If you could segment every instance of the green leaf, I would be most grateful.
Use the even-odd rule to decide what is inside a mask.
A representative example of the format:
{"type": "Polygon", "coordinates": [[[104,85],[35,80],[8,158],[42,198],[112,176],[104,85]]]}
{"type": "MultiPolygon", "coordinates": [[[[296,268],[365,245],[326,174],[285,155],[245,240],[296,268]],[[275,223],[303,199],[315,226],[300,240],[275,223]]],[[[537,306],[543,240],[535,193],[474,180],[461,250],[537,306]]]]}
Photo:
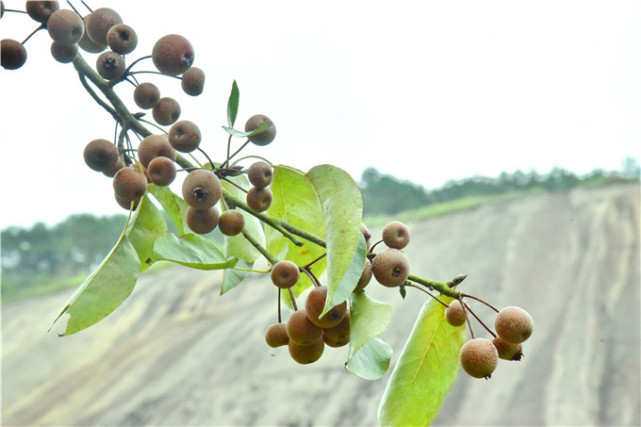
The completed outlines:
{"type": "Polygon", "coordinates": [[[232,85],[232,89],[228,100],[227,109],[227,115],[229,127],[233,127],[237,116],[239,105],[239,91],[238,86],[236,81],[234,80],[232,85]]]}
{"type": "MultiPolygon", "coordinates": [[[[235,287],[251,273],[250,271],[241,270],[237,270],[234,268],[228,268],[224,270],[223,277],[223,282],[221,286],[221,295],[227,292],[235,287]]],[[[250,264],[242,260],[239,260],[235,267],[240,268],[247,269],[252,268],[250,264]]]]}
{"type": "Polygon", "coordinates": [[[244,138],[261,132],[268,128],[273,123],[266,121],[260,124],[257,128],[252,131],[247,131],[245,132],[237,130],[231,127],[225,126],[221,126],[226,132],[235,137],[244,138]]]}
{"type": "Polygon", "coordinates": [[[367,252],[367,244],[365,238],[362,233],[359,233],[358,240],[358,245],[356,250],[353,255],[352,260],[347,270],[343,276],[335,292],[331,298],[331,300],[328,298],[325,305],[325,310],[328,310],[337,305],[350,298],[363,272],[365,264],[367,252]]]}
{"type": "Polygon", "coordinates": [[[392,307],[385,303],[380,302],[370,298],[363,292],[359,292],[352,295],[351,299],[350,318],[350,357],[354,355],[360,348],[372,338],[381,335],[389,325],[392,315],[392,307]]]}
{"type": "MultiPolygon", "coordinates": [[[[424,306],[419,315],[409,338],[387,385],[379,407],[378,417],[381,424],[391,426],[428,425],[436,418],[445,397],[456,378],[459,366],[459,352],[465,340],[465,326],[451,327],[444,318],[445,307],[431,299],[424,306]]],[[[443,298],[444,302],[448,302],[452,299],[443,298]]]]}
{"type": "Polygon", "coordinates": [[[167,187],[156,186],[155,184],[148,184],[148,192],[152,194],[160,204],[178,230],[179,234],[184,234],[185,230],[184,228],[186,209],[187,211],[187,205],[182,198],[175,194],[167,187]]]}
{"type": "Polygon", "coordinates": [[[155,243],[152,258],[154,262],[162,260],[178,263],[195,269],[208,270],[222,269],[233,267],[238,260],[235,258],[227,260],[222,252],[214,242],[198,235],[192,234],[187,234],[177,237],[172,234],[168,234],[157,239],[155,243]]]}
{"type": "Polygon", "coordinates": [[[335,305],[339,304],[350,295],[348,293],[343,300],[333,298],[339,287],[341,281],[351,263],[357,247],[362,219],[362,202],[361,195],[358,185],[348,173],[337,167],[325,164],[313,167],[307,174],[320,200],[326,233],[328,282],[328,294],[323,313],[325,313],[335,305]]]}
{"type": "Polygon", "coordinates": [[[393,351],[390,345],[385,342],[379,337],[375,337],[370,340],[357,351],[355,355],[350,358],[346,364],[346,369],[350,372],[366,380],[375,380],[381,378],[388,370],[393,351]]]}
{"type": "Polygon", "coordinates": [[[168,233],[167,225],[162,214],[149,198],[146,195],[141,201],[132,218],[127,229],[126,233],[138,254],[141,265],[141,273],[151,265],[151,256],[156,239],[168,233]]]}
{"type": "MultiPolygon", "coordinates": [[[[252,263],[261,256],[260,252],[241,234],[234,236],[225,236],[225,254],[228,258],[235,257],[242,259],[248,263],[252,263]]],[[[256,242],[265,247],[265,234],[260,221],[254,216],[240,209],[238,210],[243,214],[245,221],[244,231],[248,233],[256,242]]],[[[246,197],[244,192],[224,179],[221,183],[225,192],[230,194],[239,199],[243,200],[246,197]]],[[[229,177],[230,180],[244,188],[249,188],[249,182],[245,174],[234,177],[229,177]]]]}
{"type": "MultiPolygon", "coordinates": [[[[278,165],[273,167],[273,178],[271,186],[274,201],[266,213],[277,219],[285,221],[296,227],[301,228],[321,238],[325,236],[323,219],[320,201],[313,186],[305,174],[298,170],[287,166],[278,165]]],[[[288,259],[300,266],[304,266],[324,254],[326,249],[315,244],[299,238],[303,245],[299,247],[272,227],[265,227],[266,249],[277,259],[288,259]]],[[[295,296],[299,295],[313,283],[306,275],[302,274],[298,282],[292,289],[295,296]]],[[[326,263],[325,257],[313,265],[311,269],[317,277],[324,271],[326,263]]],[[[283,292],[285,302],[289,301],[288,292],[283,292]]]]}
{"type": "Polygon", "coordinates": [[[71,297],[64,308],[54,321],[52,325],[66,312],[70,315],[63,335],[70,335],[86,328],[100,321],[118,307],[133,291],[140,269],[140,262],[137,252],[127,236],[123,233],[119,240],[112,250],[92,274],[88,276],[71,297]]]}

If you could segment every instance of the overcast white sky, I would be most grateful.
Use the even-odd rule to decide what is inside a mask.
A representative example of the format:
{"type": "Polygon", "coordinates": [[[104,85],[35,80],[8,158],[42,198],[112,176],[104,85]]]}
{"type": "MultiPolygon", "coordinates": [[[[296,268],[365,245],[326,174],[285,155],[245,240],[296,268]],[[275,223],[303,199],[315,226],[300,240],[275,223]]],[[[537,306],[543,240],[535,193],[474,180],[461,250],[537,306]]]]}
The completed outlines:
{"type": "MultiPolygon", "coordinates": [[[[204,133],[203,148],[218,160],[224,154],[226,137],[220,126],[226,124],[226,102],[234,78],[241,91],[239,124],[255,113],[268,114],[275,122],[279,133],[272,146],[251,148],[251,152],[305,170],[316,164],[331,163],[345,169],[358,179],[366,166],[433,188],[450,179],[534,169],[544,174],[556,165],[583,174],[596,168],[617,169],[626,155],[638,158],[641,135],[641,1],[326,1],[319,3],[296,1],[208,1],[89,1],[92,7],[112,6],[138,32],[139,46],[128,58],[128,62],[149,53],[155,41],[164,34],[179,33],[191,40],[196,52],[195,64],[207,73],[205,93],[196,99],[182,94],[179,81],[150,75],[147,80],[159,84],[163,95],[176,97],[182,105],[182,118],[195,121],[204,133]]],[[[86,143],[95,138],[113,138],[113,120],[84,93],[71,64],[59,64],[50,57],[48,33],[42,31],[27,43],[28,62],[18,71],[0,70],[0,180],[2,184],[1,229],[11,224],[28,226],[39,220],[53,225],[71,213],[88,212],[99,214],[122,212],[113,199],[111,181],[87,168],[81,156],[86,143]]],[[[36,25],[26,15],[6,14],[0,21],[0,38],[23,39],[36,25]]],[[[128,85],[119,89],[135,111],[128,85]]],[[[24,8],[24,1],[5,1],[6,8],[24,8]]],[[[97,56],[83,53],[88,62],[94,63],[97,56]]],[[[137,70],[153,68],[149,60],[137,70]]]]}

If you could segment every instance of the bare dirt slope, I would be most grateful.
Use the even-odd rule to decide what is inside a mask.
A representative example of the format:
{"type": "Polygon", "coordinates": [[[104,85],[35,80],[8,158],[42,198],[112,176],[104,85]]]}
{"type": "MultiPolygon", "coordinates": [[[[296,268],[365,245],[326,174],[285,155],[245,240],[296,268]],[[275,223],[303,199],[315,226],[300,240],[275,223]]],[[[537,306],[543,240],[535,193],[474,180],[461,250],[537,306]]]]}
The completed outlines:
{"type": "MultiPolygon", "coordinates": [[[[3,306],[2,362],[2,419],[6,425],[375,425],[377,408],[387,378],[373,382],[361,381],[342,370],[347,349],[329,349],[315,365],[301,366],[291,361],[285,348],[271,349],[262,341],[265,328],[276,319],[275,291],[268,278],[255,277],[223,297],[219,296],[220,273],[173,268],[143,276],[133,294],[116,312],[91,329],[63,339],[45,330],[69,297],[70,291],[3,306]]],[[[484,207],[410,225],[413,235],[408,251],[414,274],[445,281],[460,273],[468,273],[464,290],[485,297],[497,306],[518,305],[527,309],[536,321],[535,333],[525,347],[526,358],[519,363],[502,362],[490,381],[474,380],[461,373],[436,423],[442,425],[640,425],[640,318],[639,185],[619,185],[536,197],[484,207]]],[[[399,352],[426,297],[410,289],[408,299],[403,302],[396,291],[370,285],[369,295],[395,305],[393,321],[384,338],[399,352]]],[[[491,319],[491,313],[478,305],[478,312],[491,319]]]]}

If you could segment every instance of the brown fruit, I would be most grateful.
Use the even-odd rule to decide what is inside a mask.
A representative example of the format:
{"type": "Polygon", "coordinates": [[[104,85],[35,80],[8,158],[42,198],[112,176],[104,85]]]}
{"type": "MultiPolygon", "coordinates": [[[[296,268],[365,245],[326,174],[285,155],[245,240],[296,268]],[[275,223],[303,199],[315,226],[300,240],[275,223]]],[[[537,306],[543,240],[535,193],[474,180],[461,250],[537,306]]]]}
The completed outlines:
{"type": "Polygon", "coordinates": [[[340,323],[338,323],[335,327],[323,329],[322,336],[324,341],[328,346],[333,347],[341,347],[349,343],[350,339],[350,314],[348,310],[340,323]]]}
{"type": "Polygon", "coordinates": [[[68,63],[73,61],[77,55],[78,49],[78,45],[76,44],[67,45],[63,44],[53,41],[50,50],[53,57],[56,61],[63,63],[68,63]]]}
{"type": "Polygon", "coordinates": [[[84,150],[83,156],[86,164],[93,170],[101,172],[111,169],[115,165],[116,165],[119,159],[119,152],[115,145],[111,142],[105,139],[96,139],[87,144],[84,150]]]}
{"type": "Polygon", "coordinates": [[[26,10],[28,15],[34,20],[41,23],[46,24],[49,18],[55,11],[59,10],[59,1],[26,1],[26,10]]]}
{"type": "Polygon", "coordinates": [[[184,92],[189,95],[194,96],[200,95],[203,92],[205,80],[205,75],[204,71],[197,67],[192,67],[182,74],[181,86],[184,92]]]}
{"type": "Polygon", "coordinates": [[[121,169],[125,167],[125,166],[121,158],[118,158],[117,162],[113,164],[109,167],[106,167],[102,172],[105,176],[113,178],[117,172],[121,169]]]}
{"type": "Polygon", "coordinates": [[[287,334],[286,325],[285,323],[277,323],[269,326],[265,334],[265,341],[270,347],[274,348],[286,345],[289,343],[289,338],[287,334]]]}
{"type": "Polygon", "coordinates": [[[141,141],[138,147],[138,159],[143,166],[143,167],[147,168],[152,159],[163,156],[175,161],[177,156],[176,152],[170,144],[166,135],[163,134],[159,135],[152,135],[145,138],[141,141]]]}
{"type": "Polygon", "coordinates": [[[152,50],[152,59],[157,69],[162,73],[170,75],[178,75],[187,71],[192,65],[194,61],[194,51],[192,46],[188,40],[182,36],[175,34],[170,34],[159,39],[155,44],[152,50]]]}
{"type": "Polygon", "coordinates": [[[263,146],[270,144],[275,138],[276,134],[276,128],[272,121],[267,116],[260,114],[252,116],[248,119],[245,125],[245,131],[248,132],[253,131],[259,127],[263,122],[269,122],[270,124],[267,128],[260,132],[252,135],[248,136],[249,141],[250,141],[256,145],[263,146]]]}
{"type": "Polygon", "coordinates": [[[133,209],[135,210],[138,206],[140,203],[141,198],[140,198],[133,200],[128,200],[121,197],[117,194],[114,193],[114,195],[115,199],[119,206],[126,210],[130,210],[132,207],[131,205],[133,201],[133,209]]]}
{"type": "Polygon", "coordinates": [[[285,289],[293,287],[297,282],[300,276],[300,271],[298,267],[294,262],[287,260],[281,260],[272,266],[271,275],[271,279],[275,286],[285,289]]]}
{"type": "Polygon", "coordinates": [[[492,341],[498,352],[499,358],[506,360],[518,361],[523,357],[522,348],[522,344],[517,344],[511,343],[505,340],[499,336],[497,336],[492,341]]]}
{"type": "Polygon", "coordinates": [[[90,39],[86,27],[86,18],[83,22],[84,30],[82,38],[78,42],[78,46],[85,51],[91,53],[99,53],[105,50],[107,46],[107,43],[101,44],[96,43],[90,39]]]}
{"type": "Polygon", "coordinates": [[[203,169],[198,169],[189,173],[183,182],[182,189],[183,199],[191,206],[197,209],[205,209],[213,207],[222,195],[222,187],[219,178],[211,171],[203,169]]]}
{"type": "Polygon", "coordinates": [[[461,326],[466,323],[467,318],[466,316],[466,312],[459,300],[455,300],[450,303],[445,311],[445,318],[449,324],[455,327],[461,326]]]}
{"type": "Polygon", "coordinates": [[[271,205],[272,200],[273,196],[271,191],[268,187],[262,188],[251,187],[248,192],[246,196],[246,200],[248,207],[252,210],[256,212],[262,212],[268,209],[271,205]]]}
{"type": "Polygon", "coordinates": [[[382,231],[382,238],[384,243],[390,248],[401,249],[405,248],[408,244],[410,239],[410,233],[408,227],[400,221],[392,221],[385,226],[382,231]]]}
{"type": "Polygon", "coordinates": [[[177,171],[174,161],[167,157],[162,156],[153,158],[149,163],[148,168],[148,175],[153,183],[159,186],[167,186],[173,182],[176,177],[177,171]]]}
{"type": "Polygon", "coordinates": [[[289,352],[293,360],[300,364],[308,364],[313,363],[320,359],[324,350],[324,341],[320,337],[310,345],[300,345],[290,340],[288,344],[289,352]]]}
{"type": "Polygon", "coordinates": [[[179,104],[175,99],[168,97],[163,97],[155,104],[152,110],[152,114],[154,119],[158,124],[163,125],[170,125],[174,123],[179,119],[181,112],[181,108],[179,104]]]}
{"type": "Polygon", "coordinates": [[[138,40],[135,31],[129,26],[125,24],[117,24],[111,27],[107,33],[106,40],[109,47],[113,51],[123,55],[131,53],[136,48],[138,40]]]}
{"type": "Polygon", "coordinates": [[[160,98],[160,92],[157,86],[152,83],[145,82],[138,85],[134,91],[134,100],[137,106],[143,109],[150,109],[154,107],[160,98]]]}
{"type": "Polygon", "coordinates": [[[501,337],[507,341],[516,344],[522,343],[530,337],[533,331],[533,320],[528,312],[519,307],[509,306],[500,310],[496,317],[495,324],[496,333],[501,337]]]}
{"type": "Polygon", "coordinates": [[[169,141],[173,148],[180,152],[187,153],[194,151],[199,145],[202,138],[200,130],[196,124],[187,120],[182,120],[173,124],[170,129],[168,135],[169,141]]]}
{"type": "Polygon", "coordinates": [[[190,230],[199,234],[205,234],[214,230],[218,224],[219,218],[218,212],[215,208],[197,209],[189,206],[186,213],[186,222],[190,230]]]}
{"type": "Polygon", "coordinates": [[[375,279],[381,284],[388,287],[394,287],[402,285],[406,281],[409,274],[409,261],[403,252],[398,249],[390,248],[384,250],[375,256],[372,262],[372,269],[375,279]]]}
{"type": "Polygon", "coordinates": [[[96,65],[96,69],[100,76],[108,80],[117,80],[122,76],[126,68],[125,60],[123,56],[117,53],[110,51],[102,53],[97,59],[96,65]]]}
{"type": "Polygon", "coordinates": [[[269,164],[263,161],[259,161],[254,163],[248,168],[247,173],[249,182],[256,188],[262,188],[266,187],[271,184],[273,175],[272,168],[269,164]]]}
{"type": "Polygon", "coordinates": [[[366,260],[365,265],[356,287],[353,292],[357,292],[361,291],[368,285],[371,280],[372,276],[372,263],[367,257],[366,260]]]}
{"type": "Polygon", "coordinates": [[[84,32],[84,26],[82,18],[72,10],[68,9],[59,9],[52,13],[47,22],[47,30],[51,38],[58,43],[69,45],[77,43],[81,39],[84,32]]]}
{"type": "Polygon", "coordinates": [[[321,338],[322,329],[310,321],[304,309],[300,309],[291,314],[287,322],[287,334],[291,342],[304,346],[312,344],[321,338]]]}
{"type": "Polygon", "coordinates": [[[489,378],[496,368],[498,361],[498,352],[492,341],[484,338],[476,338],[467,341],[462,347],[460,351],[460,360],[462,368],[471,376],[475,378],[489,378]]]}
{"type": "Polygon", "coordinates": [[[97,45],[107,45],[107,34],[112,26],[123,23],[122,19],[118,13],[112,9],[108,8],[100,8],[95,10],[85,17],[85,29],[90,39],[97,45]]]}
{"type": "Polygon", "coordinates": [[[221,215],[219,222],[219,228],[222,234],[229,236],[233,236],[237,235],[242,232],[245,224],[245,219],[242,213],[236,210],[225,210],[221,215]]]}
{"type": "Polygon", "coordinates": [[[344,302],[334,307],[326,313],[323,317],[319,317],[323,310],[327,296],[327,286],[320,286],[311,290],[307,298],[305,308],[309,320],[320,328],[331,328],[339,324],[345,316],[347,311],[347,304],[344,302]]]}
{"type": "Polygon", "coordinates": [[[121,198],[127,201],[132,201],[140,198],[145,194],[147,187],[147,178],[137,165],[134,165],[120,169],[113,178],[113,187],[116,194],[121,198]]]}
{"type": "Polygon", "coordinates": [[[368,228],[365,224],[361,223],[360,230],[360,231],[363,235],[366,241],[366,245],[368,249],[370,248],[370,244],[371,234],[368,228]]]}
{"type": "Polygon", "coordinates": [[[0,41],[0,64],[4,69],[13,70],[21,68],[27,60],[27,52],[22,43],[12,39],[4,39],[0,41]]]}

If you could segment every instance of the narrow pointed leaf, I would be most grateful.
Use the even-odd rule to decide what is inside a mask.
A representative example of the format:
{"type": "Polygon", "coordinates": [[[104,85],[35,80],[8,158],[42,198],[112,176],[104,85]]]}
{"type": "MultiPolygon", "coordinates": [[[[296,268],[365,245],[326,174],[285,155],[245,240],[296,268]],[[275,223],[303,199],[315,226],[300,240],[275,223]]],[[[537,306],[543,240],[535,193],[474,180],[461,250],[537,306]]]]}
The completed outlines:
{"type": "Polygon", "coordinates": [[[238,260],[235,258],[227,260],[218,246],[212,241],[200,236],[193,234],[188,234],[178,237],[172,234],[168,234],[157,239],[155,243],[152,258],[153,262],[163,260],[178,263],[195,269],[208,270],[222,269],[233,267],[238,260]]]}
{"type": "Polygon", "coordinates": [[[326,233],[327,253],[327,259],[328,294],[323,313],[327,312],[334,305],[343,302],[333,298],[337,291],[341,281],[351,263],[357,247],[362,219],[362,201],[360,191],[357,184],[349,174],[341,169],[327,164],[313,167],[307,174],[317,194],[321,204],[326,233]]]}
{"type": "Polygon", "coordinates": [[[260,124],[257,128],[251,131],[240,131],[231,127],[225,126],[221,126],[226,132],[235,137],[244,138],[261,132],[271,126],[271,122],[265,121],[260,124]]]}
{"type": "Polygon", "coordinates": [[[352,261],[342,278],[336,290],[336,291],[328,301],[325,306],[331,308],[349,299],[357,285],[363,271],[365,264],[367,252],[367,244],[364,236],[359,232],[357,249],[353,255],[352,261]]]}
{"type": "Polygon", "coordinates": [[[160,204],[169,217],[169,218],[177,229],[179,234],[184,234],[185,230],[184,228],[187,205],[182,198],[175,194],[167,187],[157,186],[153,184],[148,184],[148,190],[160,204]]]}
{"type": "Polygon", "coordinates": [[[126,232],[139,257],[141,265],[141,272],[147,269],[151,264],[151,257],[154,243],[158,238],[168,233],[167,225],[162,214],[149,198],[146,195],[141,201],[132,218],[126,232]]]}
{"type": "Polygon", "coordinates": [[[361,378],[368,380],[375,380],[381,378],[388,370],[393,352],[391,346],[385,342],[379,337],[374,337],[364,345],[360,347],[354,356],[352,356],[346,364],[346,369],[353,374],[361,378]]]}
{"type": "Polygon", "coordinates": [[[238,86],[236,81],[234,80],[232,85],[232,89],[228,100],[227,109],[227,113],[228,123],[229,127],[233,128],[237,116],[239,105],[239,91],[238,86]]]}
{"type": "MultiPolygon", "coordinates": [[[[383,426],[429,425],[437,416],[446,395],[456,378],[459,366],[459,352],[465,340],[465,327],[451,327],[444,318],[444,306],[430,299],[424,306],[417,320],[388,383],[379,407],[378,418],[383,426]]],[[[450,302],[444,298],[444,302],[450,302]]]]}

